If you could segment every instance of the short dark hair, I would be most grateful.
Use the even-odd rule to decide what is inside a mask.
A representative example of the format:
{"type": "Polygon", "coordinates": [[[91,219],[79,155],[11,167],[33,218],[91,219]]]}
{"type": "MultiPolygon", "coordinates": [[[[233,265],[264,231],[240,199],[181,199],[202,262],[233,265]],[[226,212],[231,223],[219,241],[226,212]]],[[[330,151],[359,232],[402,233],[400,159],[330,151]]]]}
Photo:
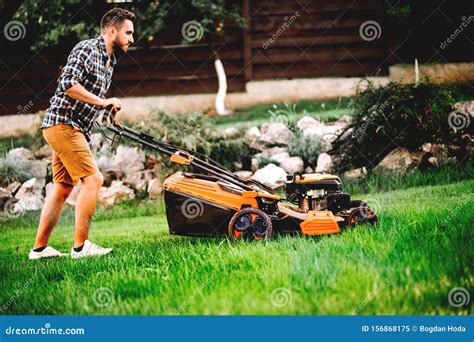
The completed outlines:
{"type": "Polygon", "coordinates": [[[122,8],[116,7],[106,12],[103,16],[100,23],[100,28],[102,32],[112,26],[116,27],[116,28],[120,27],[123,22],[127,19],[133,22],[135,19],[135,14],[128,10],[122,8]]]}

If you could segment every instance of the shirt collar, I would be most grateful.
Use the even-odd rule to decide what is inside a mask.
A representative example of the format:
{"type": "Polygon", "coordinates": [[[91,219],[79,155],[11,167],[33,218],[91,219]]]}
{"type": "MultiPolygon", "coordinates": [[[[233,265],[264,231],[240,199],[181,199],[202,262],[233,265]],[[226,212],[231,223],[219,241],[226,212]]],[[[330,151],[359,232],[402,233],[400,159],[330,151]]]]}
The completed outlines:
{"type": "MultiPolygon", "coordinates": [[[[106,47],[105,42],[102,36],[100,34],[97,39],[99,43],[100,50],[102,54],[106,59],[107,61],[108,57],[107,51],[106,47]]],[[[114,54],[113,52],[110,58],[110,62],[111,66],[114,66],[116,62],[116,59],[114,54]]]]}

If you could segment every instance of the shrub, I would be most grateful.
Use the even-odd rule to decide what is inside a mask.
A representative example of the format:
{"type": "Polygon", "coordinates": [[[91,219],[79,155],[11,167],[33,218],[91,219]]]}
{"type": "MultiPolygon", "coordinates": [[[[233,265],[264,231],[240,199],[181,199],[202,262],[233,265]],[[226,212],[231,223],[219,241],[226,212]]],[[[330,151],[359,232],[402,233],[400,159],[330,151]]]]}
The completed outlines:
{"type": "Polygon", "coordinates": [[[315,138],[311,139],[304,136],[300,130],[296,130],[293,137],[288,145],[288,151],[291,156],[297,156],[301,158],[304,162],[305,167],[310,166],[316,166],[318,157],[321,152],[321,142],[315,138]]]}
{"type": "Polygon", "coordinates": [[[337,156],[336,166],[339,172],[357,167],[367,166],[369,168],[375,167],[389,152],[398,147],[405,147],[409,149],[416,149],[426,142],[447,144],[454,141],[464,132],[458,131],[454,134],[448,123],[448,116],[452,112],[456,94],[456,88],[451,86],[443,86],[421,83],[417,85],[392,83],[377,88],[370,82],[365,90],[358,89],[352,103],[354,110],[354,119],[350,126],[339,136],[333,144],[332,154],[337,156]]]}
{"type": "Polygon", "coordinates": [[[12,157],[7,154],[0,158],[0,186],[5,187],[12,183],[16,181],[22,183],[33,177],[31,170],[31,166],[29,162],[22,159],[12,157]]]}

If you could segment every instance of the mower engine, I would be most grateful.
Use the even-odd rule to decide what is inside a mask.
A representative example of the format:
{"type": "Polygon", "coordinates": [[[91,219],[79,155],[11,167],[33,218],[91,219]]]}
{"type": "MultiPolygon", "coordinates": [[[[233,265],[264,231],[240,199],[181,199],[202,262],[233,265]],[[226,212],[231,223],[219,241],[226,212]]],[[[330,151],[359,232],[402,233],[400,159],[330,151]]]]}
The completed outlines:
{"type": "Polygon", "coordinates": [[[328,210],[334,213],[334,214],[351,208],[350,195],[342,191],[342,183],[338,177],[333,175],[313,174],[306,174],[294,173],[296,174],[287,176],[286,193],[287,200],[294,204],[298,205],[301,212],[307,212],[311,210],[316,210],[321,211],[328,210]]]}

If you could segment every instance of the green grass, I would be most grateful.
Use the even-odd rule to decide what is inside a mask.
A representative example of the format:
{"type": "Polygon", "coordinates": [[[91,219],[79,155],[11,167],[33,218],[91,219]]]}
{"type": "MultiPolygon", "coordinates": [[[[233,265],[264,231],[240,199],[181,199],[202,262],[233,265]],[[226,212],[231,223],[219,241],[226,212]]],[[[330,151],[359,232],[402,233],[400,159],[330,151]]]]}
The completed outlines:
{"type": "Polygon", "coordinates": [[[259,126],[265,122],[271,121],[272,113],[281,114],[288,116],[295,122],[304,116],[308,114],[312,116],[317,117],[323,122],[336,120],[341,116],[345,114],[352,115],[353,111],[349,107],[351,97],[343,97],[338,99],[316,100],[303,100],[292,103],[268,104],[258,105],[246,108],[237,109],[233,115],[213,117],[213,121],[219,128],[224,128],[232,126],[240,128],[241,127],[259,126]]]}
{"type": "MultiPolygon", "coordinates": [[[[231,242],[224,238],[203,239],[169,236],[162,202],[131,202],[106,210],[100,210],[93,223],[90,240],[116,249],[113,254],[100,258],[77,260],[67,259],[28,261],[27,254],[34,237],[38,214],[29,214],[19,218],[1,221],[0,246],[0,308],[3,314],[268,314],[403,314],[471,314],[472,305],[454,309],[448,302],[448,292],[455,287],[463,287],[473,292],[473,244],[474,180],[464,180],[451,184],[417,187],[360,196],[376,208],[380,216],[380,224],[376,228],[364,226],[335,235],[317,238],[280,236],[266,243],[250,242],[231,242]],[[115,299],[104,308],[94,303],[94,292],[106,287],[115,299]],[[272,291],[281,291],[283,296],[272,297],[272,291]],[[280,299],[286,305],[278,306],[280,299]]],[[[72,212],[68,209],[53,234],[50,245],[67,252],[72,244],[73,229],[72,212]]]]}

